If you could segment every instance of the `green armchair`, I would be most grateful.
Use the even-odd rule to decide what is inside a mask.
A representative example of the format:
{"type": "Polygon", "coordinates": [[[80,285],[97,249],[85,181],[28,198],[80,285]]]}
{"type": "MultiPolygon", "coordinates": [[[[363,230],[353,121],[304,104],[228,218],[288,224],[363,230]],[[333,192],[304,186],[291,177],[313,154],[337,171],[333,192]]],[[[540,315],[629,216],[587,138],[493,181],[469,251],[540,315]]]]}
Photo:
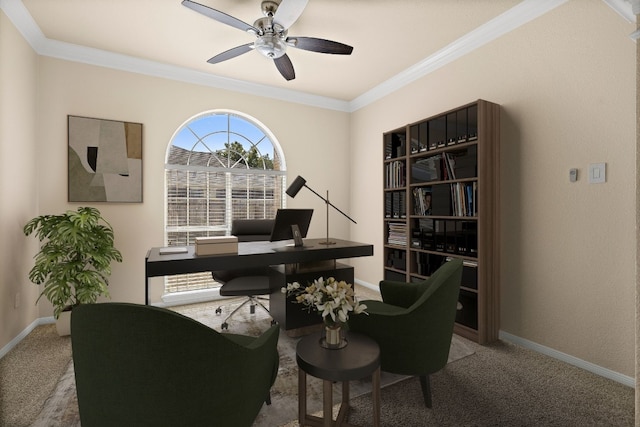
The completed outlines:
{"type": "Polygon", "coordinates": [[[106,426],[251,426],[265,401],[269,403],[269,392],[277,374],[279,360],[277,349],[279,330],[276,324],[258,337],[220,333],[194,320],[169,310],[150,306],[122,303],[83,304],[73,308],[71,322],[72,347],[80,418],[83,427],[106,426]]]}
{"type": "Polygon", "coordinates": [[[426,407],[432,407],[429,375],[443,368],[447,363],[453,332],[463,265],[461,260],[455,259],[445,263],[426,280],[420,283],[410,283],[390,281],[380,281],[380,289],[383,301],[365,300],[368,315],[350,316],[348,325],[350,330],[368,335],[379,344],[381,351],[381,370],[393,373],[419,376],[426,407]]]}

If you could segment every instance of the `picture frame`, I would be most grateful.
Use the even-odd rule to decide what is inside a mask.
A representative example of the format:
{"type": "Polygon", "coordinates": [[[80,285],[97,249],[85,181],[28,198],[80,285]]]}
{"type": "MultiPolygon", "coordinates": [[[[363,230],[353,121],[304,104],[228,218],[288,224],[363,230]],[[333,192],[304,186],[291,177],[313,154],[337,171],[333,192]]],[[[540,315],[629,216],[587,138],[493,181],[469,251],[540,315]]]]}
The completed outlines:
{"type": "Polygon", "coordinates": [[[68,115],[68,202],[77,202],[141,203],[143,199],[142,174],[142,124],[122,121],[68,115]]]}

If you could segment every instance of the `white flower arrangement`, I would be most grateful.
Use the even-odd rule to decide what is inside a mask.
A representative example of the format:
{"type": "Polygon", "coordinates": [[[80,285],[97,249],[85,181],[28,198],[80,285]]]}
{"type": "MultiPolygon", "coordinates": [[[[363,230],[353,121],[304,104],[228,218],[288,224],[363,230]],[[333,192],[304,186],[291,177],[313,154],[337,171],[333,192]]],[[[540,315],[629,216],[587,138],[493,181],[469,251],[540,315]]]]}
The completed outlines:
{"type": "Polygon", "coordinates": [[[354,314],[366,313],[366,305],[360,304],[354,294],[353,286],[345,281],[337,281],[334,277],[329,277],[326,281],[321,277],[305,288],[304,288],[297,282],[289,283],[280,290],[284,293],[296,296],[296,302],[305,305],[309,310],[314,309],[321,314],[326,325],[331,326],[347,322],[350,311],[354,314]]]}

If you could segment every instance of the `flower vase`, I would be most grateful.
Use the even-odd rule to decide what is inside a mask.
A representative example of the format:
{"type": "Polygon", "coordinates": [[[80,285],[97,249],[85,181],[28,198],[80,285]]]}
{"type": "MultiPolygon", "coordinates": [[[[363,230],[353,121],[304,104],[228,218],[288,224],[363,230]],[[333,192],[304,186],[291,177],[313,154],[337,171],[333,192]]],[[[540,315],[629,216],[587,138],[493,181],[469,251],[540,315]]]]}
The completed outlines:
{"type": "Polygon", "coordinates": [[[339,323],[329,325],[325,323],[325,333],[320,342],[321,347],[329,349],[339,349],[343,348],[347,345],[347,341],[344,337],[343,325],[339,323]]]}

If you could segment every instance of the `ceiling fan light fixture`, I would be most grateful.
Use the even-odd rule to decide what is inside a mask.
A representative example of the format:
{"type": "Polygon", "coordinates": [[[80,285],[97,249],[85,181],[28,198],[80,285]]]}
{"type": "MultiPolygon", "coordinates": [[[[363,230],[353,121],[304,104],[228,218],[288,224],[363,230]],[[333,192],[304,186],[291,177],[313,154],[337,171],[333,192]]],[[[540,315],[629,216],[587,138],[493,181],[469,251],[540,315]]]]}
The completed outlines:
{"type": "Polygon", "coordinates": [[[312,37],[288,37],[288,29],[299,19],[309,0],[262,0],[261,6],[264,17],[257,19],[252,25],[218,10],[214,9],[191,0],[182,0],[182,4],[186,7],[226,25],[245,31],[256,36],[255,42],[237,46],[214,56],[206,62],[216,64],[236,57],[252,50],[256,50],[266,58],[272,59],[278,71],[287,81],[295,79],[295,71],[292,63],[286,52],[288,47],[314,52],[328,54],[351,55],[353,47],[334,41],[312,37]]]}
{"type": "Polygon", "coordinates": [[[270,34],[266,34],[262,36],[257,38],[254,44],[256,50],[266,57],[272,59],[281,58],[286,52],[286,45],[283,39],[282,39],[276,35],[270,34]]]}

